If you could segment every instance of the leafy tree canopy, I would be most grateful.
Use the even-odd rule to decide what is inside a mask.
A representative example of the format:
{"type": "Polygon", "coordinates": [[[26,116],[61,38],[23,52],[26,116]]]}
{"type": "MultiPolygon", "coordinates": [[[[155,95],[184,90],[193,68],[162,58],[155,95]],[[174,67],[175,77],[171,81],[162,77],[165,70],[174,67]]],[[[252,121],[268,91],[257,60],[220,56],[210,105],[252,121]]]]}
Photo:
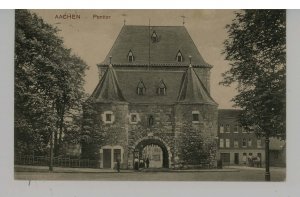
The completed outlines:
{"type": "Polygon", "coordinates": [[[39,154],[45,153],[48,147],[51,132],[55,132],[55,146],[59,148],[59,144],[62,140],[62,134],[65,126],[70,124],[70,117],[80,111],[80,105],[84,95],[83,88],[85,72],[87,65],[78,57],[63,45],[63,40],[58,35],[58,29],[46,23],[35,14],[33,14],[26,10],[16,10],[15,13],[15,127],[16,153],[21,154],[31,154],[35,152],[39,154]]]}
{"type": "Polygon", "coordinates": [[[285,137],[286,113],[286,10],[245,10],[240,12],[235,12],[235,18],[232,23],[226,26],[228,33],[228,38],[225,40],[223,54],[225,54],[225,59],[229,61],[231,68],[223,74],[223,80],[221,84],[228,86],[236,82],[238,83],[238,95],[233,98],[234,104],[244,110],[240,118],[241,124],[249,128],[253,125],[257,127],[257,134],[261,135],[278,136],[285,137]]]}

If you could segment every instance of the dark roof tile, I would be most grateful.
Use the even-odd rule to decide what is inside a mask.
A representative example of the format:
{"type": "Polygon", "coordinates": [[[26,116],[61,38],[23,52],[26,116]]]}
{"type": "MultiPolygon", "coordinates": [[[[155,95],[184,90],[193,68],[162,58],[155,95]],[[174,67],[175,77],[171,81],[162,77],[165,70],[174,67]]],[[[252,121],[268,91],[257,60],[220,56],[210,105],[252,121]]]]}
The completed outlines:
{"type": "Polygon", "coordinates": [[[191,55],[193,59],[192,65],[210,67],[212,66],[204,61],[192,39],[184,26],[151,26],[149,34],[149,26],[129,26],[125,25],[121,30],[117,38],[110,51],[103,62],[99,65],[109,65],[109,57],[112,56],[112,63],[115,65],[149,65],[149,44],[150,46],[150,65],[161,65],[184,66],[188,65],[189,59],[187,58],[191,55]],[[155,31],[158,37],[159,42],[153,42],[150,38],[153,31],[155,31]],[[183,62],[177,62],[176,56],[179,50],[180,50],[183,56],[183,62]],[[130,50],[131,50],[134,56],[134,62],[129,62],[127,56],[130,50]]]}

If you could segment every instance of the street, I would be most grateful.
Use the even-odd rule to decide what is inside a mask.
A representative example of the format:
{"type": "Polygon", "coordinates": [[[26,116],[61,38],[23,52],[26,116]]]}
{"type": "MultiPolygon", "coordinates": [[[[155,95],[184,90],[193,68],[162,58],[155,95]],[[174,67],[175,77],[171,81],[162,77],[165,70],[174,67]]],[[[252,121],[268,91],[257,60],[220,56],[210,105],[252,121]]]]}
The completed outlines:
{"type": "MultiPolygon", "coordinates": [[[[88,180],[111,181],[264,181],[264,168],[232,167],[230,172],[225,169],[222,171],[207,171],[203,170],[197,171],[186,171],[176,172],[172,171],[166,172],[141,172],[125,171],[121,171],[121,173],[113,172],[49,172],[15,172],[15,179],[22,180],[88,180]]],[[[285,168],[271,168],[271,181],[285,181],[285,168]]]]}

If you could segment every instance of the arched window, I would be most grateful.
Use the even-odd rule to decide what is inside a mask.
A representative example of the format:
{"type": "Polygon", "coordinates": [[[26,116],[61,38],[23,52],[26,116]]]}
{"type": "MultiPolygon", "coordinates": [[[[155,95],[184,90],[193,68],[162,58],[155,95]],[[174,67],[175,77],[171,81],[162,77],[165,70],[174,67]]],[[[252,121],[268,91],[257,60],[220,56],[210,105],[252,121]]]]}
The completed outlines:
{"type": "Polygon", "coordinates": [[[164,80],[161,80],[158,86],[157,90],[157,94],[160,95],[165,95],[166,93],[166,86],[164,82],[162,81],[164,80]]]}
{"type": "Polygon", "coordinates": [[[131,50],[128,52],[127,59],[128,57],[128,62],[133,62],[134,60],[134,56],[132,51],[131,50]]]}
{"type": "Polygon", "coordinates": [[[181,51],[179,50],[176,56],[177,62],[182,62],[183,61],[183,57],[181,51]]]}
{"type": "Polygon", "coordinates": [[[137,86],[137,94],[140,95],[144,95],[146,91],[146,88],[142,80],[141,79],[137,86]]]}

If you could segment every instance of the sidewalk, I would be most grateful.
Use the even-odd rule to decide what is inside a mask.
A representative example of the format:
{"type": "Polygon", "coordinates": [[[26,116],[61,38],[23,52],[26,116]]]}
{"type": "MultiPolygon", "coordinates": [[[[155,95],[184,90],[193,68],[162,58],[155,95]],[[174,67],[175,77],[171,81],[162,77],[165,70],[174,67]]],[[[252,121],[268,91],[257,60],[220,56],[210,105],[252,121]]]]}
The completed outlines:
{"type": "MultiPolygon", "coordinates": [[[[226,172],[236,172],[240,171],[238,169],[230,168],[226,168],[222,169],[186,169],[182,170],[164,169],[142,169],[138,171],[132,170],[127,170],[121,169],[120,173],[134,173],[163,172],[171,172],[169,173],[176,172],[226,172]]],[[[54,173],[116,173],[116,170],[112,169],[108,169],[80,168],[74,168],[58,167],[54,167],[53,170],[54,173]]],[[[38,166],[20,165],[16,165],[14,166],[15,172],[49,172],[49,167],[47,166],[38,166]]]]}

